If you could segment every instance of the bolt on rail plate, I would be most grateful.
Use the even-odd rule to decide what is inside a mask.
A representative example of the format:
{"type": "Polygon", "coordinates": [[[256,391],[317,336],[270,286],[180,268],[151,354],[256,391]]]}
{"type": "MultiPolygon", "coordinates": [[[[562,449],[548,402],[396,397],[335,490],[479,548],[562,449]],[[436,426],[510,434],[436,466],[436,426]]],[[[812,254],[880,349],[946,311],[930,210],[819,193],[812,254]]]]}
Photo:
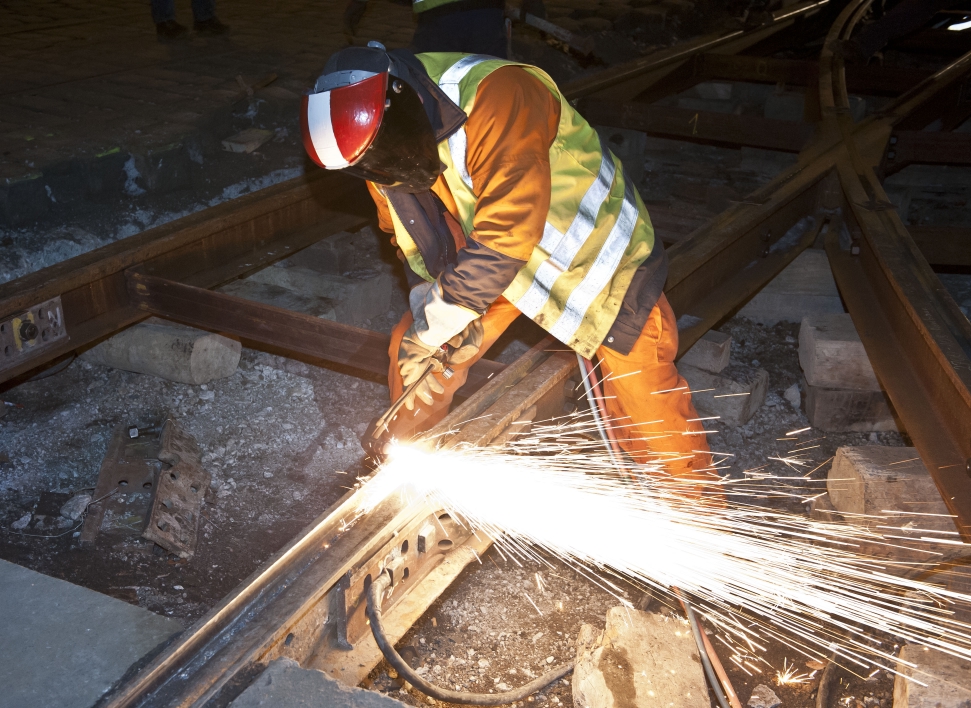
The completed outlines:
{"type": "Polygon", "coordinates": [[[11,369],[39,353],[48,349],[57,343],[68,338],[60,298],[56,297],[31,307],[27,310],[0,321],[0,372],[11,369]]]}

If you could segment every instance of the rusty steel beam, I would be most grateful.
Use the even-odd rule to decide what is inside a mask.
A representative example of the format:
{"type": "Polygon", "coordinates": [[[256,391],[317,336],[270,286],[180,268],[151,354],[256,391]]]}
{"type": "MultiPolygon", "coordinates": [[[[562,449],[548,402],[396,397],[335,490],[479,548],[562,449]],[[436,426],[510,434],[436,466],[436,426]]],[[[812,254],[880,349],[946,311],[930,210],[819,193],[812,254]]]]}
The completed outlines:
{"type": "Polygon", "coordinates": [[[592,75],[566,83],[562,88],[564,95],[570,100],[591,96],[616,100],[628,100],[643,92],[700,53],[715,52],[722,54],[734,54],[754,45],[790,26],[798,19],[815,13],[828,4],[829,0],[807,0],[769,15],[765,24],[749,29],[737,29],[715,33],[659,51],[654,54],[612,67],[592,75]]]}
{"type": "Polygon", "coordinates": [[[971,134],[933,131],[894,131],[890,138],[881,167],[884,175],[888,176],[897,172],[912,164],[963,166],[971,165],[971,134]]]}
{"type": "Polygon", "coordinates": [[[89,345],[147,316],[130,302],[124,270],[141,265],[150,273],[211,288],[285,257],[329,235],[366,224],[368,218],[350,210],[366,208],[370,201],[361,183],[349,177],[320,171],[191,215],[0,285],[0,320],[55,297],[60,297],[68,337],[32,356],[28,349],[8,365],[0,359],[0,383],[6,382],[60,356],[89,345]]]}
{"type": "Polygon", "coordinates": [[[584,99],[578,103],[578,110],[591,123],[637,130],[654,136],[734,147],[742,146],[798,153],[808,142],[812,135],[812,126],[806,123],[768,119],[762,117],[691,110],[668,106],[654,106],[637,102],[625,102],[584,99]]]}
{"type": "MultiPolygon", "coordinates": [[[[379,376],[386,376],[390,363],[388,352],[390,336],[227,294],[196,287],[130,270],[126,273],[132,302],[140,312],[173,320],[193,326],[239,337],[248,341],[307,356],[319,363],[335,363],[379,376]]],[[[468,381],[462,390],[462,395],[468,396],[505,367],[483,358],[470,369],[468,381]]]]}
{"type": "Polygon", "coordinates": [[[848,110],[849,103],[841,59],[835,51],[839,40],[848,36],[869,5],[870,0],[856,0],[846,7],[828,36],[821,57],[820,100],[824,113],[825,131],[840,138],[843,149],[836,166],[847,212],[856,237],[851,245],[841,244],[834,233],[827,238],[827,251],[837,281],[873,367],[963,536],[971,539],[971,325],[944,288],[897,215],[873,169],[894,128],[960,83],[971,66],[970,51],[888,106],[883,117],[869,122],[868,130],[884,139],[862,144],[848,110]]]}
{"type": "MultiPolygon", "coordinates": [[[[819,66],[817,61],[783,59],[738,55],[723,55],[706,53],[698,57],[696,72],[707,80],[721,80],[781,84],[788,86],[814,86],[818,80],[819,66]]],[[[857,65],[845,66],[847,87],[851,93],[861,93],[869,95],[899,95],[926,79],[931,73],[923,70],[900,67],[885,67],[879,64],[857,65]]]]}

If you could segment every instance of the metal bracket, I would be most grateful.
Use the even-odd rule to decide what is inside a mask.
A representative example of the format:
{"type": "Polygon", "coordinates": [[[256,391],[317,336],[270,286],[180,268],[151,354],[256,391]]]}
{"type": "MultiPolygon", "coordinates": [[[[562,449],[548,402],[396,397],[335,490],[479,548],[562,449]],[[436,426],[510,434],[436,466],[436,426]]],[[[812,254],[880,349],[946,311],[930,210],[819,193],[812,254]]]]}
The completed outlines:
{"type": "Polygon", "coordinates": [[[161,435],[158,459],[170,467],[159,472],[148,522],[142,536],[183,558],[191,558],[195,549],[202,504],[212,476],[201,466],[200,451],[193,438],[183,432],[174,420],[169,419],[165,422],[161,435]]]}
{"type": "Polygon", "coordinates": [[[58,343],[68,338],[59,296],[31,307],[27,310],[0,321],[0,372],[16,367],[58,343]]]}

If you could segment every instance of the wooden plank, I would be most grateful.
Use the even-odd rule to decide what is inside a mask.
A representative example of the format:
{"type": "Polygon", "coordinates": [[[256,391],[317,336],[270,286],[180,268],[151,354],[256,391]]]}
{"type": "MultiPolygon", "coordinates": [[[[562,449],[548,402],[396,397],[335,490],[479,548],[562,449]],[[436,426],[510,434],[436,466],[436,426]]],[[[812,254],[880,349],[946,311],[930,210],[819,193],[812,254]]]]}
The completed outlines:
{"type": "Polygon", "coordinates": [[[798,153],[808,142],[812,135],[813,126],[800,122],[769,119],[756,116],[699,111],[668,106],[656,106],[640,103],[594,100],[581,100],[577,110],[591,123],[638,130],[656,136],[738,147],[744,146],[798,153]]]}
{"type": "MultiPolygon", "coordinates": [[[[132,300],[140,311],[202,328],[236,336],[289,352],[295,352],[315,359],[356,369],[381,376],[386,375],[390,364],[387,352],[391,337],[387,335],[253,301],[129,270],[128,277],[132,300]]],[[[493,375],[502,371],[506,367],[493,361],[482,359],[471,368],[463,394],[467,395],[480,387],[493,375]]]]}

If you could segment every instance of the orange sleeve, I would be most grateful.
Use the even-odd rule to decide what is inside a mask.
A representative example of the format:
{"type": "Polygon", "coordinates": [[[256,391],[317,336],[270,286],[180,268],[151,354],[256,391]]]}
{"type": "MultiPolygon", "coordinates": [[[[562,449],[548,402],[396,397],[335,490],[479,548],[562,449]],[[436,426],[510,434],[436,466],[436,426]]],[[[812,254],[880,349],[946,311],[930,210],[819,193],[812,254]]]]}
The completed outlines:
{"type": "Polygon", "coordinates": [[[394,233],[394,228],[386,198],[381,194],[372,182],[366,181],[367,187],[376,206],[378,216],[379,228],[386,233],[394,233]]]}
{"type": "Polygon", "coordinates": [[[467,165],[477,199],[472,238],[483,245],[506,256],[520,260],[528,260],[534,246],[542,237],[549,208],[551,187],[549,149],[556,136],[560,114],[559,101],[542,82],[519,67],[509,66],[494,71],[480,83],[473,108],[465,125],[468,142],[467,165]]]}

